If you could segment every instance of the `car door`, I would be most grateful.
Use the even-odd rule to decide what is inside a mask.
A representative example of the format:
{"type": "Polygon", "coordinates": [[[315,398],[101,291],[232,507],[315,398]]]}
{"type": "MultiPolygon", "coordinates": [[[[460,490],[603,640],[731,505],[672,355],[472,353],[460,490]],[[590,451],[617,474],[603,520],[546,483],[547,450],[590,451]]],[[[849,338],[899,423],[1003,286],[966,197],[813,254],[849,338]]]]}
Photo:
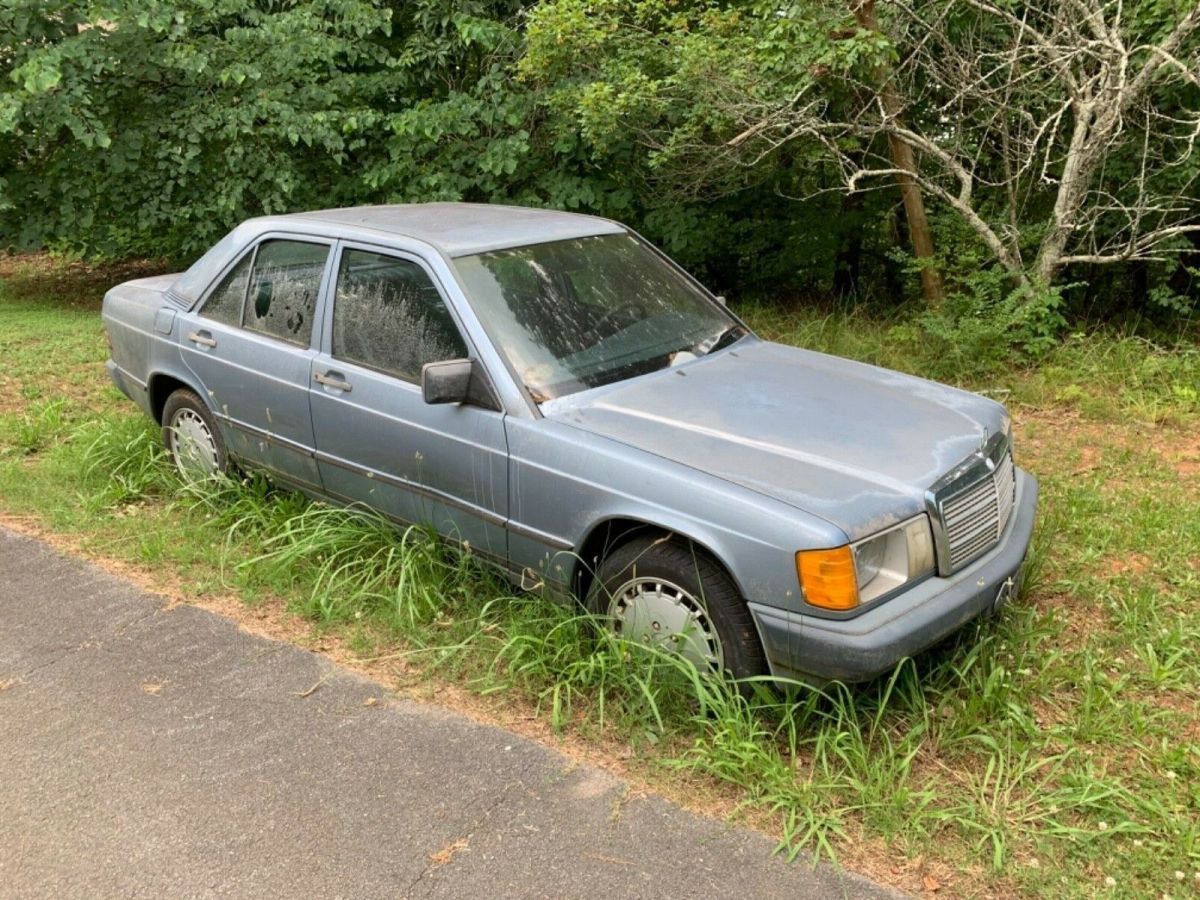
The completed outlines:
{"type": "Polygon", "coordinates": [[[320,489],[320,475],[315,459],[308,391],[312,359],[318,296],[327,277],[332,242],[309,237],[268,235],[256,242],[217,282],[194,311],[184,314],[179,339],[184,362],[197,378],[209,404],[222,425],[229,452],[244,461],[265,467],[286,479],[312,489],[320,489]]]}
{"type": "Polygon", "coordinates": [[[363,502],[402,522],[430,524],[441,534],[468,543],[472,548],[502,561],[507,557],[507,448],[502,411],[473,404],[425,404],[420,384],[421,368],[426,363],[474,355],[433,274],[417,256],[360,244],[342,243],[325,316],[321,353],[313,360],[310,401],[319,469],[327,492],[346,500],[363,502]]]}

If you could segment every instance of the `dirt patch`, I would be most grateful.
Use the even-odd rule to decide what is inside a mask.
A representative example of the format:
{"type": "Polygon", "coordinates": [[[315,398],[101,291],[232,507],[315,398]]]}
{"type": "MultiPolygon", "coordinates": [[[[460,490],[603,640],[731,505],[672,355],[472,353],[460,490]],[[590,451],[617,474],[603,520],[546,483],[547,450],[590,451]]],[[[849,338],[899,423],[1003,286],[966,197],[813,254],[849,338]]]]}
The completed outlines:
{"type": "Polygon", "coordinates": [[[1176,734],[1181,743],[1192,743],[1200,745],[1200,717],[1196,713],[1196,701],[1194,696],[1186,692],[1151,689],[1141,695],[1147,703],[1171,715],[1173,720],[1172,726],[1177,729],[1176,734]]]}
{"type": "Polygon", "coordinates": [[[1129,482],[1131,465],[1174,473],[1185,497],[1200,497],[1200,426],[1194,423],[1148,423],[1129,420],[1101,422],[1085,419],[1069,408],[1021,408],[1014,410],[1015,450],[1018,462],[1041,474],[1101,479],[1103,490],[1110,493],[1123,491],[1129,482]]]}
{"type": "Polygon", "coordinates": [[[1179,432],[1164,436],[1153,444],[1153,450],[1186,482],[1200,487],[1200,432],[1192,430],[1179,432]]]}
{"type": "Polygon", "coordinates": [[[5,282],[5,291],[10,297],[20,300],[53,296],[57,299],[56,305],[62,307],[98,309],[104,294],[111,287],[124,281],[166,273],[171,268],[165,261],[153,259],[136,259],[113,263],[92,263],[69,259],[47,253],[13,254],[0,254],[0,281],[5,282]]]}
{"type": "Polygon", "coordinates": [[[457,854],[469,848],[469,842],[467,838],[462,838],[449,843],[438,851],[429,856],[430,867],[435,870],[449,864],[457,854]]]}
{"type": "Polygon", "coordinates": [[[1045,644],[1066,650],[1077,650],[1089,646],[1096,635],[1112,632],[1112,623],[1108,613],[1098,600],[1084,601],[1080,596],[1060,591],[1040,590],[1031,595],[1028,602],[1036,609],[1040,617],[1051,620],[1062,628],[1058,632],[1045,638],[1045,644]]]}
{"type": "Polygon", "coordinates": [[[1149,570],[1154,563],[1146,554],[1136,553],[1131,555],[1123,555],[1106,558],[1101,565],[1105,574],[1111,577],[1133,574],[1139,575],[1149,570]]]}

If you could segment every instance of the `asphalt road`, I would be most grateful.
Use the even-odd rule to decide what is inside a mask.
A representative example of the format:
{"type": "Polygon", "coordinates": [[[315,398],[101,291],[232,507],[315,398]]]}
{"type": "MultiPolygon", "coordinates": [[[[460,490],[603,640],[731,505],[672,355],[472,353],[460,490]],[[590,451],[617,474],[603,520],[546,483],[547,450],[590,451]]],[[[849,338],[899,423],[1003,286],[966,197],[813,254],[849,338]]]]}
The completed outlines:
{"type": "Polygon", "coordinates": [[[895,897],[855,875],[774,858],[769,838],[691,814],[661,799],[629,797],[624,782],[536,743],[434,706],[387,698],[386,691],[301,648],[248,635],[220,616],[186,605],[167,610],[162,599],[25,537],[0,529],[0,897],[536,897],[895,897]]]}

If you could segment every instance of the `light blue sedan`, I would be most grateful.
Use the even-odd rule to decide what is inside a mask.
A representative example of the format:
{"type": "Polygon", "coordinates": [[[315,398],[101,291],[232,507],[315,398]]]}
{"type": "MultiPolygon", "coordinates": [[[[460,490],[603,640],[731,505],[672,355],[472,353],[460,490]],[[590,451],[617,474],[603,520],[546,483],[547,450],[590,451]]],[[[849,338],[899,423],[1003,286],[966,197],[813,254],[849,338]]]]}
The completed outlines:
{"type": "Polygon", "coordinates": [[[399,523],[425,523],[503,568],[514,581],[576,597],[626,638],[674,648],[700,666],[722,667],[734,674],[856,681],[873,677],[1006,601],[1015,590],[1033,526],[1038,484],[1012,462],[1010,417],[992,400],[914,377],[759,339],[715,297],[649,244],[618,222],[558,212],[467,203],[341,209],[254,219],[241,224],[182,275],[129,281],[106,294],[102,315],[112,349],[108,369],[117,386],[163,426],[165,443],[182,473],[203,476],[237,465],[331,502],[366,504],[399,523]]]}

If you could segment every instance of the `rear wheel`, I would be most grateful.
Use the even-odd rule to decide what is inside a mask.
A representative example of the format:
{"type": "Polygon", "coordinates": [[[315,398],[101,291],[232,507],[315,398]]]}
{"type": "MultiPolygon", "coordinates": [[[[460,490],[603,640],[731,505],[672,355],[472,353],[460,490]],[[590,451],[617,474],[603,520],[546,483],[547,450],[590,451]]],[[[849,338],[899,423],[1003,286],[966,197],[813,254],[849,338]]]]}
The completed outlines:
{"type": "Polygon", "coordinates": [[[620,546],[603,560],[587,595],[588,610],[603,618],[610,628],[623,639],[673,650],[701,669],[724,669],[738,678],[767,674],[767,663],[749,609],[728,575],[712,558],[686,541],[666,536],[638,538],[620,546]]]}
{"type": "Polygon", "coordinates": [[[178,389],[169,396],[164,406],[162,421],[164,442],[178,471],[187,480],[201,480],[215,477],[227,471],[228,461],[225,445],[211,413],[197,394],[189,389],[178,389]]]}

